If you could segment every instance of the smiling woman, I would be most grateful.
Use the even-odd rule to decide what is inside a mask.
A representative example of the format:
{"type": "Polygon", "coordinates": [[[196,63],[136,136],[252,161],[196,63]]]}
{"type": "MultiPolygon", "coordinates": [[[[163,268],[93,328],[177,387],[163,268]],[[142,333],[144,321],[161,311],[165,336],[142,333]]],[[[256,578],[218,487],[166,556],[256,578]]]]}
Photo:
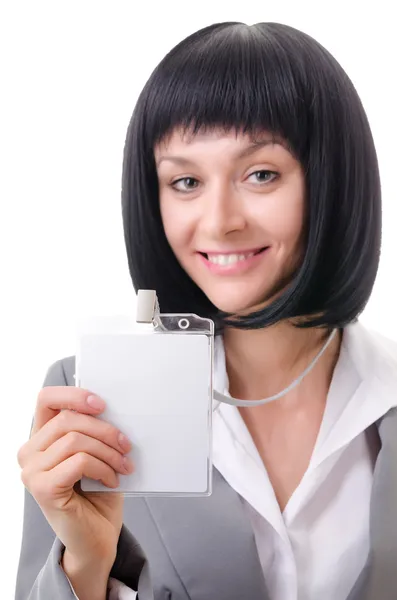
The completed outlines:
{"type": "MultiPolygon", "coordinates": [[[[212,422],[213,494],[203,498],[125,498],[123,503],[92,499],[73,490],[85,465],[96,478],[114,482],[115,469],[133,468],[119,454],[125,451],[114,428],[106,429],[110,440],[93,440],[97,419],[74,413],[72,421],[59,421],[54,414],[61,401],[87,411],[84,399],[70,390],[74,384],[70,357],[57,362],[48,373],[38,413],[44,408],[50,421],[21,449],[20,460],[38,502],[26,494],[23,543],[16,600],[73,600],[75,589],[83,600],[105,599],[107,580],[118,599],[156,600],[390,600],[397,597],[397,346],[364,329],[358,319],[370,296],[378,268],[381,234],[381,193],[377,158],[368,120],[354,86],[338,62],[313,38],[291,27],[275,23],[218,23],[192,34],[170,51],[155,69],[139,97],[126,136],[122,178],[122,212],[129,269],[135,289],[156,289],[162,311],[211,317],[215,321],[214,400],[212,422]],[[79,425],[82,436],[73,431],[60,435],[58,423],[79,425]]],[[[177,425],[187,447],[192,433],[177,425]]],[[[164,393],[164,427],[168,436],[167,399],[164,393]]]]}

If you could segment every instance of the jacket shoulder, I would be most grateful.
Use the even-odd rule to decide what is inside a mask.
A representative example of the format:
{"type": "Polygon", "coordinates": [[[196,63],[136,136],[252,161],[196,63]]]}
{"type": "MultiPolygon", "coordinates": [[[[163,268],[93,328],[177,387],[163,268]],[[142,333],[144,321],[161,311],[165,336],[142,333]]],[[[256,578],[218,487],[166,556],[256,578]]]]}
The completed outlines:
{"type": "Polygon", "coordinates": [[[44,380],[43,387],[50,386],[75,386],[75,381],[74,377],[75,373],[75,356],[69,356],[57,360],[48,367],[44,380]]]}

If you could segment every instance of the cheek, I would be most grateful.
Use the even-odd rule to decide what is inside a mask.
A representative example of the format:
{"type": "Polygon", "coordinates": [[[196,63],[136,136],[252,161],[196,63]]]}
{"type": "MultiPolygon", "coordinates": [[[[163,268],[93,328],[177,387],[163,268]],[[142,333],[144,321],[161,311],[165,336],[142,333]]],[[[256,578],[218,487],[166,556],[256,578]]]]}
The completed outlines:
{"type": "Polygon", "coordinates": [[[164,202],[160,202],[160,210],[164,231],[168,242],[175,254],[178,256],[183,249],[189,242],[191,238],[193,228],[187,216],[186,212],[171,203],[164,202]]]}
{"type": "Polygon", "coordinates": [[[255,219],[257,223],[261,223],[263,228],[267,230],[271,238],[269,241],[273,241],[276,245],[281,245],[289,247],[296,245],[300,240],[302,236],[304,224],[304,201],[300,198],[283,197],[275,197],[273,201],[266,205],[260,214],[256,214],[255,219]]]}

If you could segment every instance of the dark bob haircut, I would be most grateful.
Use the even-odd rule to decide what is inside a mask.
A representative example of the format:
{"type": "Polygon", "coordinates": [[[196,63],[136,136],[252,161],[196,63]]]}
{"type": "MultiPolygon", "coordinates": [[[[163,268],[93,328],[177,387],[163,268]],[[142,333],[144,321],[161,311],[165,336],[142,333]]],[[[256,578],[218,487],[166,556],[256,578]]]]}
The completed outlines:
{"type": "Polygon", "coordinates": [[[325,48],[310,36],[292,27],[277,23],[261,23],[251,26],[236,22],[224,22],[206,27],[189,36],[172,49],[156,67],[139,96],[128,128],[124,151],[122,182],[122,214],[129,269],[135,289],[156,289],[162,312],[193,313],[214,319],[219,331],[224,323],[247,329],[266,327],[283,319],[303,317],[299,327],[342,327],[356,320],[370,297],[378,269],[381,239],[381,192],[377,156],[369,124],[360,99],[352,83],[340,65],[325,48]],[[220,313],[180,266],[166,239],[160,214],[154,146],[166,138],[177,128],[193,132],[217,129],[246,133],[253,136],[264,131],[280,136],[288,142],[291,152],[300,161],[305,174],[307,217],[305,228],[305,252],[300,265],[286,289],[277,299],[264,309],[232,321],[231,316],[220,313]]]}

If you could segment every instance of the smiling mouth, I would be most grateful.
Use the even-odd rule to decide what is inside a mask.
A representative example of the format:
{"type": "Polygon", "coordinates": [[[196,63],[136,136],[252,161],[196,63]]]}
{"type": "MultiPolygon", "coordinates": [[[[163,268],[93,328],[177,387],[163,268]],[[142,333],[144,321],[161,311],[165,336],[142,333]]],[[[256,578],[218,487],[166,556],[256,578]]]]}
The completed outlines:
{"type": "Polygon", "coordinates": [[[231,265],[248,259],[261,253],[268,249],[268,247],[263,247],[258,250],[244,253],[224,254],[219,253],[219,254],[212,253],[210,254],[199,252],[203,257],[211,263],[216,265],[225,266],[231,265]]]}

